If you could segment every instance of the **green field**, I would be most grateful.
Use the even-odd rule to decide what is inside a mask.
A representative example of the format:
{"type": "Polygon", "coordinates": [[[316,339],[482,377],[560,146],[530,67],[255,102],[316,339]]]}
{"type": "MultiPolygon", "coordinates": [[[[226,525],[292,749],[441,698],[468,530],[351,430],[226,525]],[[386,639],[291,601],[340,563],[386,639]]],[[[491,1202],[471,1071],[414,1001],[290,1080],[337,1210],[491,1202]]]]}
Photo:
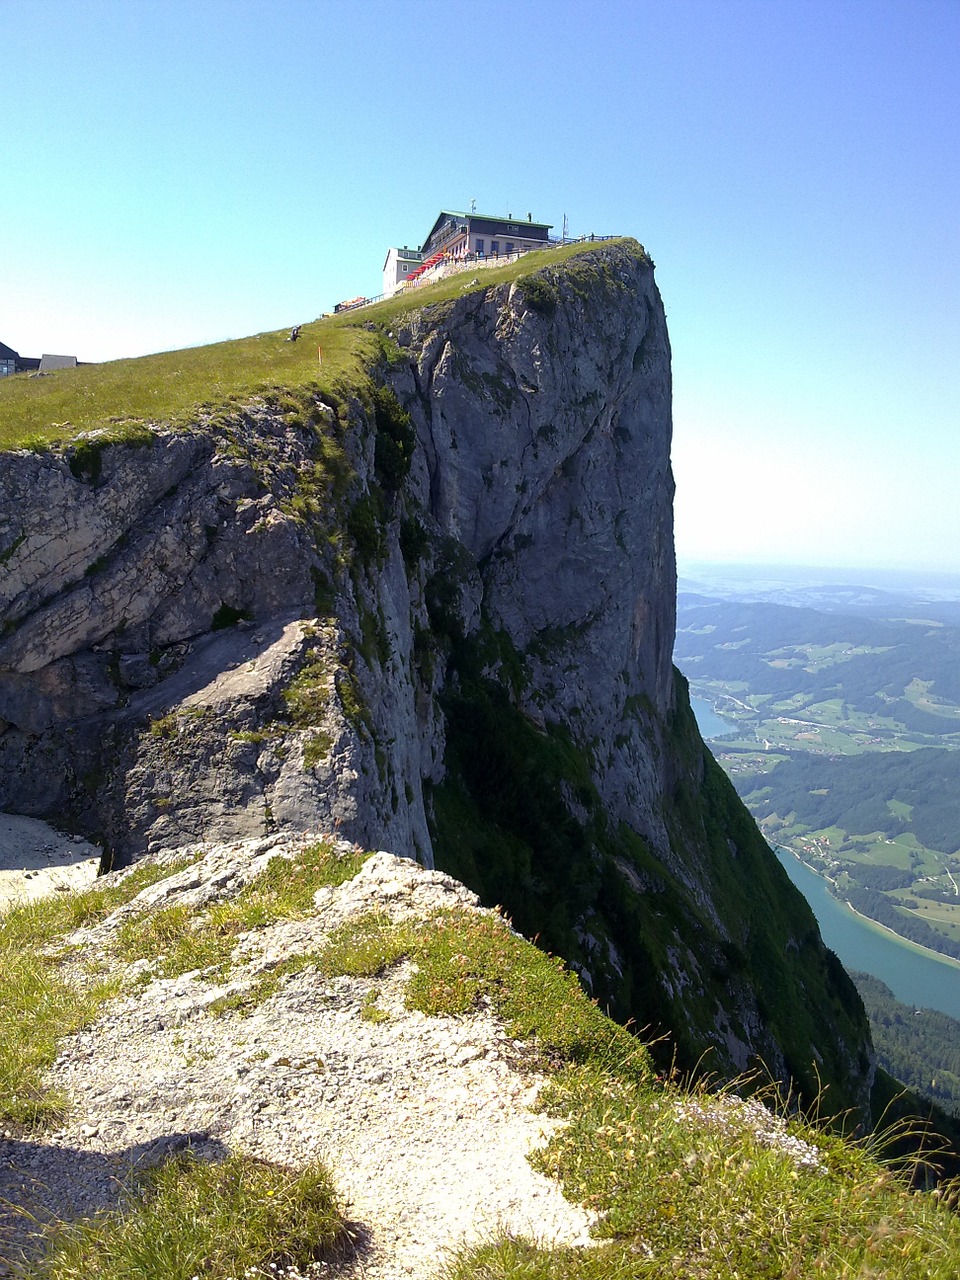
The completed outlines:
{"type": "Polygon", "coordinates": [[[833,754],[858,754],[871,751],[913,750],[920,746],[937,744],[960,749],[960,706],[937,704],[935,710],[929,700],[912,700],[906,690],[903,696],[920,710],[935,715],[943,721],[942,733],[934,734],[911,731],[903,721],[895,716],[859,711],[840,697],[811,700],[810,696],[799,692],[783,698],[752,692],[743,681],[727,681],[690,676],[691,693],[714,706],[718,714],[735,723],[736,729],[720,742],[743,749],[758,745],[769,751],[779,746],[791,749],[816,749],[833,754]]]}

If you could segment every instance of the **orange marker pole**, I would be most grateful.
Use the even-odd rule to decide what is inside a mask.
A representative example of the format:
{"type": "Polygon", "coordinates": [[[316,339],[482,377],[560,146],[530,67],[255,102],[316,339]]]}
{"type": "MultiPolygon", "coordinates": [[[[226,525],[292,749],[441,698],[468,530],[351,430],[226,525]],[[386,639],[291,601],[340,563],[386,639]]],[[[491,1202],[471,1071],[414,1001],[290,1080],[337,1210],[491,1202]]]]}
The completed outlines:
{"type": "Polygon", "coordinates": [[[322,346],[318,346],[318,363],[322,366],[322,346]]]}

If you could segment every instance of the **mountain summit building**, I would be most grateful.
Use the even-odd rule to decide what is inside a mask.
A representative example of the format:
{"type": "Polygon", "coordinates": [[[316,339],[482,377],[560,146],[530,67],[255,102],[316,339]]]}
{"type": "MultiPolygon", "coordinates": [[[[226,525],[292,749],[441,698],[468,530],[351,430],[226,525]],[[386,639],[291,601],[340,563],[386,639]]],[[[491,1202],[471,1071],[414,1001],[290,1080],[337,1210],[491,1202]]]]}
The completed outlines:
{"type": "Polygon", "coordinates": [[[420,266],[423,260],[423,254],[418,250],[411,250],[406,245],[401,248],[389,248],[383,269],[383,296],[389,296],[396,292],[410,275],[414,271],[420,266]]]}
{"type": "Polygon", "coordinates": [[[505,255],[545,247],[548,243],[551,224],[534,223],[530,213],[525,220],[515,219],[510,213],[505,217],[441,211],[424,242],[422,252],[425,259],[440,251],[455,257],[462,257],[471,252],[480,257],[505,255]]]}
{"type": "Polygon", "coordinates": [[[547,247],[552,224],[534,222],[530,213],[523,220],[511,214],[500,216],[444,210],[439,213],[419,250],[392,248],[388,251],[383,270],[383,294],[388,296],[396,292],[405,280],[444,259],[463,260],[497,258],[547,247]]]}

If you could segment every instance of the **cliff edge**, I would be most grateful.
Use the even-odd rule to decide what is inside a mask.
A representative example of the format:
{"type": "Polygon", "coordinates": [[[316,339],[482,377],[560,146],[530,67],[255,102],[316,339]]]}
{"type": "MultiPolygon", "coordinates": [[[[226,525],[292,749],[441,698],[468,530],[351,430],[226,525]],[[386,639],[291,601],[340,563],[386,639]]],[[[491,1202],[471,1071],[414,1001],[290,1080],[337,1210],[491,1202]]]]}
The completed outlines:
{"type": "Polygon", "coordinates": [[[866,1107],[874,1067],[865,1018],[854,988],[697,734],[682,679],[671,668],[674,616],[669,340],[651,261],[636,242],[622,241],[581,252],[562,251],[480,281],[457,277],[432,291],[303,330],[327,349],[354,341],[359,358],[317,379],[315,370],[180,418],[124,418],[68,442],[0,454],[0,810],[52,819],[102,840],[119,864],[162,846],[320,829],[451,871],[576,967],[587,989],[619,1018],[670,1032],[681,1062],[728,1074],[759,1065],[812,1097],[827,1084],[827,1108],[866,1107]]]}

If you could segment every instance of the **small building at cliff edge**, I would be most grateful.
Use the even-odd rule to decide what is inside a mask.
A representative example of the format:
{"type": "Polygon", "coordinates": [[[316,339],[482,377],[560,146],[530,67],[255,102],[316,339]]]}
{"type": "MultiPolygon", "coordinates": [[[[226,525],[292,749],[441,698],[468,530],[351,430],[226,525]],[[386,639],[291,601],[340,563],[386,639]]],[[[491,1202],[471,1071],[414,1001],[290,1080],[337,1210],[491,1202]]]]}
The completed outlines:
{"type": "Polygon", "coordinates": [[[40,358],[22,357],[16,351],[0,342],[0,377],[25,372],[49,372],[57,369],[77,367],[79,363],[76,357],[71,355],[61,355],[46,353],[40,358]]]}
{"type": "Polygon", "coordinates": [[[402,283],[415,268],[419,266],[423,259],[423,255],[417,250],[411,250],[406,245],[401,248],[389,248],[383,267],[383,295],[389,296],[396,292],[402,283]]]}
{"type": "Polygon", "coordinates": [[[0,377],[7,376],[21,372],[39,369],[40,362],[39,358],[33,358],[21,357],[18,352],[0,342],[0,377]]]}

